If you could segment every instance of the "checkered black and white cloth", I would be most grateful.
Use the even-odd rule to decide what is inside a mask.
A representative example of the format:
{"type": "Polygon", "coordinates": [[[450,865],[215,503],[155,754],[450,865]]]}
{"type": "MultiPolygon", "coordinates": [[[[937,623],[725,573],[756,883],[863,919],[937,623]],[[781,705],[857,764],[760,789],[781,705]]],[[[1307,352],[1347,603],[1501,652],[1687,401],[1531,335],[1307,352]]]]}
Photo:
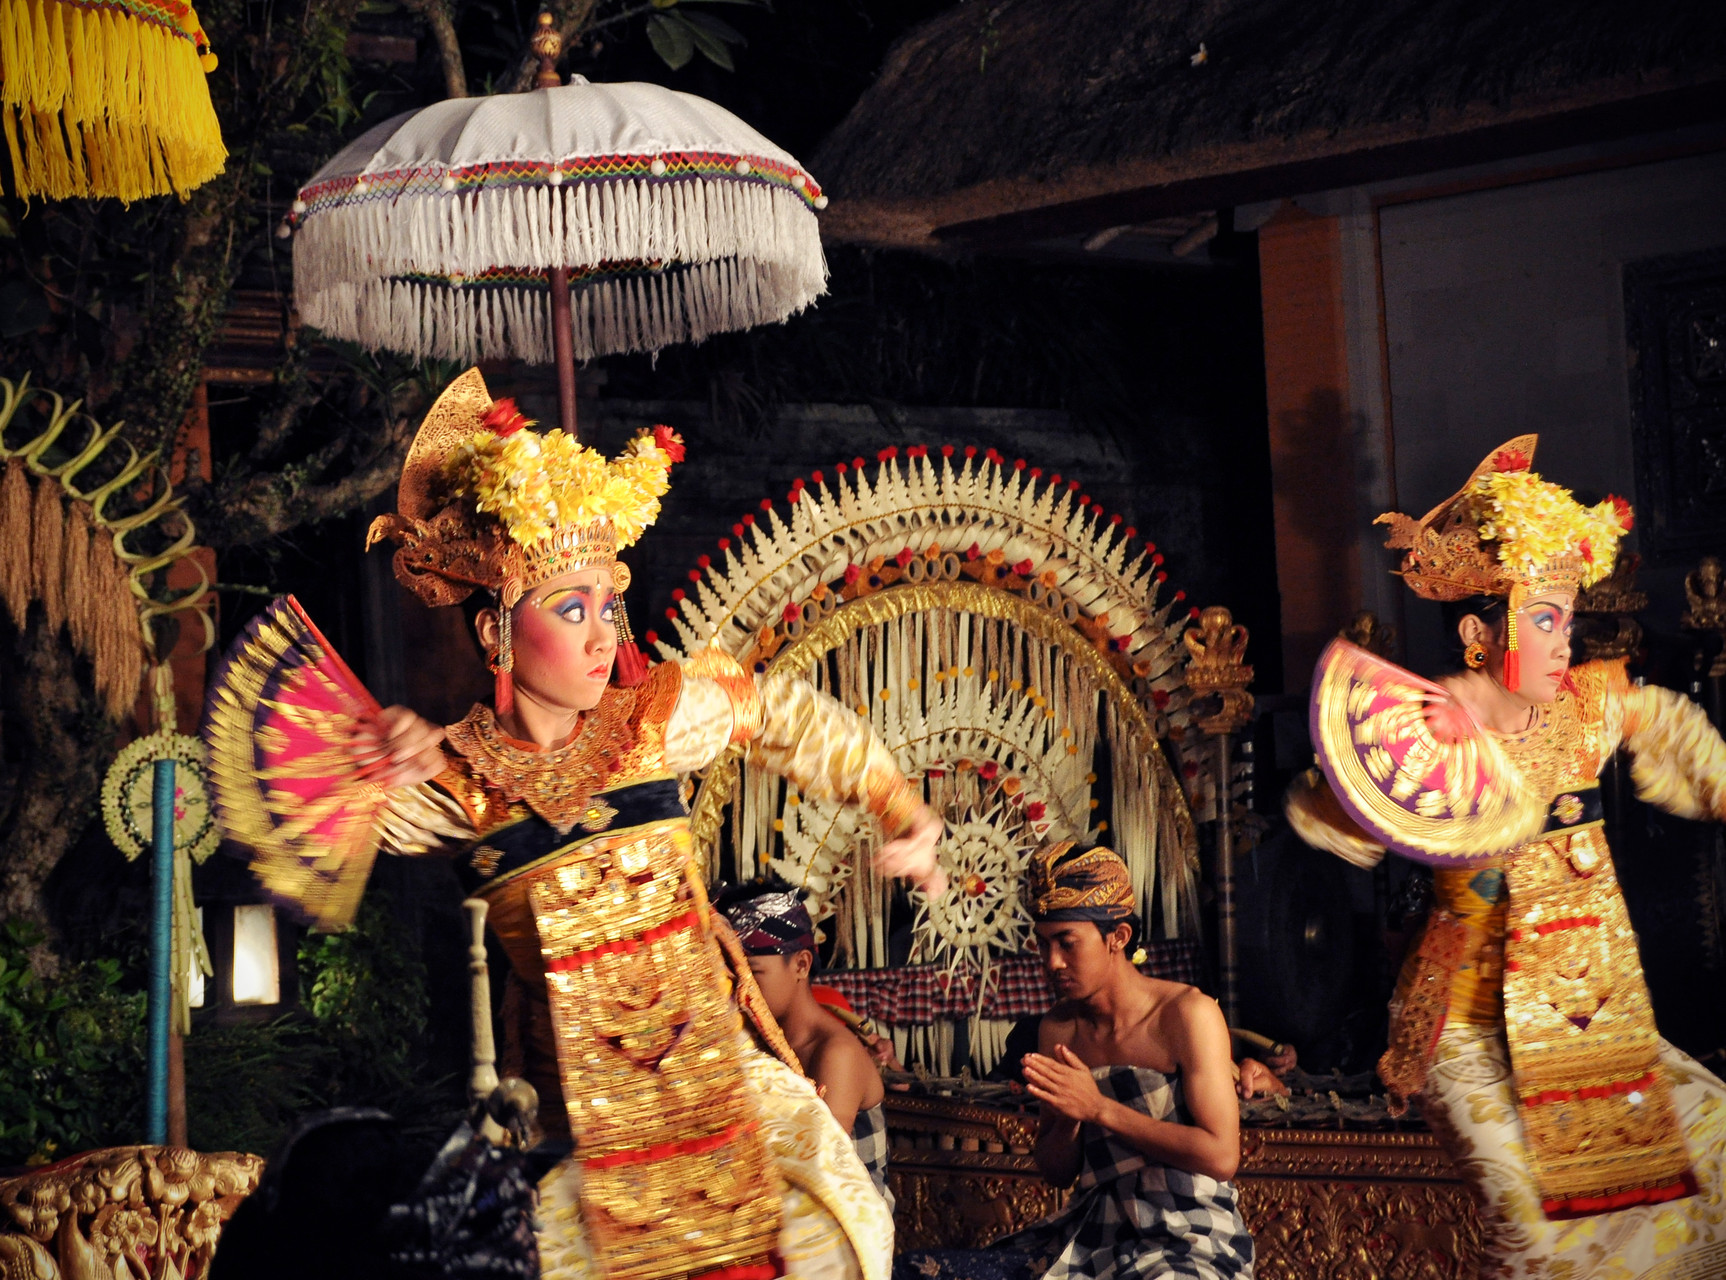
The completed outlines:
{"type": "MultiPolygon", "coordinates": [[[[961,966],[951,970],[937,965],[917,965],[883,969],[822,971],[818,981],[839,991],[859,1014],[891,1026],[927,1025],[938,1020],[956,1020],[970,1017],[977,1011],[980,974],[975,967],[961,966]]],[[[982,1017],[1009,1020],[1045,1013],[1053,1001],[1039,961],[1033,954],[1000,959],[992,965],[982,1002],[982,1017]]],[[[1197,985],[1200,977],[1200,954],[1196,939],[1155,939],[1144,943],[1149,957],[1141,970],[1154,977],[1197,985]]]]}
{"type": "MultiPolygon", "coordinates": [[[[1235,1189],[1230,1184],[1154,1162],[1105,1129],[1087,1124],[1081,1130],[1082,1166],[1072,1199],[1064,1212],[996,1243],[995,1248],[1024,1251],[1034,1257],[1031,1274],[1054,1280],[1251,1280],[1254,1253],[1252,1240],[1239,1211],[1235,1189]]],[[[1142,1067],[1117,1066],[1094,1071],[1102,1094],[1151,1117],[1187,1123],[1178,1081],[1142,1067]]]]}
{"type": "Polygon", "coordinates": [[[851,1135],[859,1157],[886,1203],[889,1213],[895,1209],[895,1199],[888,1185],[887,1173],[889,1157],[889,1144],[883,1105],[879,1103],[873,1107],[857,1112],[851,1135]]]}

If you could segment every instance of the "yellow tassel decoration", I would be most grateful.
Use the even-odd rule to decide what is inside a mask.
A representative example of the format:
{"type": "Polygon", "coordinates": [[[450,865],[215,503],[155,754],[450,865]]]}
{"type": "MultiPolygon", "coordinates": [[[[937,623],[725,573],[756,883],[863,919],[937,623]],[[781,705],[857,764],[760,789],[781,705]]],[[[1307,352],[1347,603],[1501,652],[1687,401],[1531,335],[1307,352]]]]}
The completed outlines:
{"type": "Polygon", "coordinates": [[[126,202],[171,192],[182,197],[220,172],[227,156],[205,78],[216,64],[194,10],[177,0],[98,0],[88,5],[53,0],[0,0],[0,118],[18,196],[57,199],[115,196],[126,202]]]}

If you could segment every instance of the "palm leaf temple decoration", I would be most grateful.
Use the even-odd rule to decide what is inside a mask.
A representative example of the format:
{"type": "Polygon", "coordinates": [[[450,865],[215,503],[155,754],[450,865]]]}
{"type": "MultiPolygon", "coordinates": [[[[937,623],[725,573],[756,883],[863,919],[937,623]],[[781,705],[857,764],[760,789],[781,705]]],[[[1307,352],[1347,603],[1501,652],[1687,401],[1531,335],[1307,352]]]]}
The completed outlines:
{"type": "MultiPolygon", "coordinates": [[[[932,966],[945,988],[965,990],[971,1062],[985,1070],[997,1059],[1011,1021],[1003,990],[1043,991],[1026,953],[1032,930],[1020,887],[1029,853],[1046,839],[1106,839],[1133,871],[1148,935],[1190,943],[1198,936],[1196,833],[1188,803],[1166,749],[1193,730],[1181,635],[1191,614],[1180,590],[1167,594],[1162,555],[1079,491],[1079,484],[987,450],[915,447],[794,481],[788,517],[771,501],[721,541],[719,558],[704,557],[667,614],[685,653],[716,645],[756,672],[795,669],[867,717],[950,827],[941,852],[955,889],[937,905],[912,892],[909,964],[932,966]]],[[[773,871],[806,890],[815,919],[832,922],[839,966],[874,970],[888,965],[894,888],[859,873],[881,837],[870,820],[796,790],[732,752],[707,770],[694,802],[694,832],[711,876],[720,872],[722,845],[738,877],[773,871]]],[[[891,1027],[900,1053],[945,1074],[953,1069],[954,1023],[939,1017],[891,1027]]],[[[648,633],[664,657],[680,649],[648,633]]]]}
{"type": "Polygon", "coordinates": [[[141,456],[121,435],[120,422],[105,428],[73,401],[29,384],[28,375],[16,382],[0,377],[0,605],[20,633],[27,627],[31,603],[39,603],[51,633],[64,629],[74,651],[89,662],[94,688],[110,721],[121,722],[137,708],[147,665],[151,666],[156,730],[130,743],[110,770],[103,792],[104,817],[116,843],[128,857],[139,857],[149,840],[149,768],[155,757],[172,756],[181,768],[175,827],[175,876],[172,937],[172,1008],[181,1031],[189,1027],[188,978],[194,962],[207,974],[211,970],[192,904],[189,859],[201,861],[215,849],[216,831],[201,801],[202,747],[196,738],[175,733],[172,682],[157,621],[172,616],[196,621],[202,649],[214,644],[213,591],[202,564],[193,555],[197,532],[157,455],[141,456]],[[183,560],[197,571],[196,583],[168,587],[169,573],[183,560]]]}

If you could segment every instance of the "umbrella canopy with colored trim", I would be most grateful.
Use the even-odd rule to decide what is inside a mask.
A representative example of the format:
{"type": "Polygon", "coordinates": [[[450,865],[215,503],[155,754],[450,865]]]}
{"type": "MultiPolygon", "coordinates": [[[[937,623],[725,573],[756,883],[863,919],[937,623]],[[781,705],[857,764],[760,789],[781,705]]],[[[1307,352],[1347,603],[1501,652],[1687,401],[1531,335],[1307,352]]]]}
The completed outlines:
{"type": "Polygon", "coordinates": [[[217,63],[194,10],[179,0],[0,0],[0,128],[5,133],[16,194],[61,199],[112,196],[128,201],[172,192],[182,197],[220,172],[227,156],[205,78],[217,63]]]}
{"type": "Polygon", "coordinates": [[[725,110],[701,98],[645,83],[595,85],[575,76],[571,83],[522,93],[450,100],[389,120],[359,137],[313,177],[295,201],[294,294],[302,319],[324,332],[365,346],[465,362],[508,356],[545,364],[555,360],[550,280],[557,267],[569,272],[574,359],[646,350],[787,318],[820,296],[827,276],[814,211],[826,201],[799,161],[725,110]]]}

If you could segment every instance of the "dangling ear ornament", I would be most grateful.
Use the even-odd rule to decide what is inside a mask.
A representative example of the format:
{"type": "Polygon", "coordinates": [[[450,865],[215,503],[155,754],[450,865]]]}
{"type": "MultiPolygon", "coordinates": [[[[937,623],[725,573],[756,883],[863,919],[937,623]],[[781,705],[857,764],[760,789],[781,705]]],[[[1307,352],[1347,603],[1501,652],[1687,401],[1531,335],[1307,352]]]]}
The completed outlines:
{"type": "Polygon", "coordinates": [[[1511,692],[1516,692],[1520,685],[1520,657],[1518,635],[1517,616],[1523,603],[1523,590],[1519,583],[1511,592],[1507,612],[1506,651],[1504,661],[1504,687],[1511,692]]]}
{"type": "Polygon", "coordinates": [[[490,664],[495,675],[494,690],[494,712],[499,717],[512,715],[514,707],[512,670],[513,662],[511,608],[500,603],[498,609],[499,647],[490,664]]]}

